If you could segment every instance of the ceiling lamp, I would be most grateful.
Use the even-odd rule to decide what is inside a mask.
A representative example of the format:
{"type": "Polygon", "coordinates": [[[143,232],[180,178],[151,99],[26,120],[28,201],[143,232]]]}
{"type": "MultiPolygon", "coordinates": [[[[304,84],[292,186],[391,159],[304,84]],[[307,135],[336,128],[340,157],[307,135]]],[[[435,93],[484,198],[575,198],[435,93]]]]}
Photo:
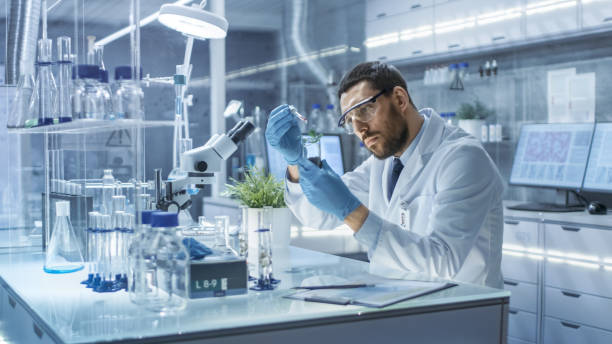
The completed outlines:
{"type": "Polygon", "coordinates": [[[202,9],[206,2],[204,0],[199,6],[195,5],[191,7],[173,4],[166,4],[161,6],[158,18],[159,22],[172,29],[197,39],[220,39],[226,37],[228,26],[227,20],[223,17],[213,13],[202,9]]]}

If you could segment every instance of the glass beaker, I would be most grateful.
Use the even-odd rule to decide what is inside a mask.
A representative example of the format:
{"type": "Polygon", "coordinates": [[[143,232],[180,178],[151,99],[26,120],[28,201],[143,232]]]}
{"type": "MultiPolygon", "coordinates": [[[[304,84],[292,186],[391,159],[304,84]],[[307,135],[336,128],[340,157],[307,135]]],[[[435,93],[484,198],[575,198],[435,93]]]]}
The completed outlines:
{"type": "Polygon", "coordinates": [[[216,231],[215,239],[215,243],[213,248],[217,250],[223,254],[232,254],[233,250],[229,246],[229,216],[223,215],[221,216],[215,216],[215,233],[216,231]]]}
{"type": "Polygon", "coordinates": [[[240,205],[241,215],[241,222],[240,227],[238,233],[238,254],[240,257],[247,258],[248,254],[248,225],[249,221],[248,217],[249,209],[246,205],[240,205]]]}
{"type": "Polygon", "coordinates": [[[66,201],[59,201],[55,203],[56,209],[56,217],[50,241],[47,250],[45,260],[44,271],[48,273],[68,273],[81,270],[84,266],[83,256],[81,251],[80,246],[70,221],[70,202],[66,201]]]}
{"type": "Polygon", "coordinates": [[[41,126],[54,124],[54,120],[57,116],[57,88],[52,71],[52,43],[51,39],[39,39],[38,44],[38,59],[36,64],[38,68],[38,74],[36,79],[36,83],[29,107],[30,118],[37,117],[38,121],[37,125],[41,126]]]}
{"type": "Polygon", "coordinates": [[[198,241],[211,248],[215,245],[216,235],[216,231],[215,224],[208,221],[205,216],[199,216],[198,221],[198,226],[193,226],[182,229],[182,235],[185,237],[190,237],[198,241]]]}

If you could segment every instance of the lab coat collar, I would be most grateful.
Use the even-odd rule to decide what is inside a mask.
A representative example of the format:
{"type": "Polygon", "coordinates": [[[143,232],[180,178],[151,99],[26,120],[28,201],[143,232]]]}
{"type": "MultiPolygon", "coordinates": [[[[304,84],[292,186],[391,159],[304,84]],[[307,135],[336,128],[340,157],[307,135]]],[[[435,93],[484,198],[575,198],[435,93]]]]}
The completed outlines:
{"type": "MultiPolygon", "coordinates": [[[[419,114],[425,117],[423,132],[414,150],[407,150],[399,157],[404,167],[399,177],[396,189],[403,185],[409,184],[422,169],[442,140],[445,124],[441,117],[431,108],[420,109],[419,114]]],[[[383,172],[383,185],[387,185],[385,182],[392,164],[393,156],[387,159],[383,172]]],[[[391,204],[398,197],[399,192],[394,192],[389,201],[387,195],[388,191],[384,186],[383,191],[384,200],[388,200],[387,205],[391,204]]]]}

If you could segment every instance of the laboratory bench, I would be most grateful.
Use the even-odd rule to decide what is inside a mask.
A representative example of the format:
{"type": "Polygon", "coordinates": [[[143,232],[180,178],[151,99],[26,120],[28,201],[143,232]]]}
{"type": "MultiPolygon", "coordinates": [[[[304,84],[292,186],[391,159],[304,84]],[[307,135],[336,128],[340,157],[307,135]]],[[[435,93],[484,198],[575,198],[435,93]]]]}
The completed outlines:
{"type": "Polygon", "coordinates": [[[42,268],[44,260],[42,252],[22,252],[15,250],[0,255],[0,309],[2,313],[4,336],[7,340],[28,343],[84,343],[97,342],[154,343],[158,342],[205,343],[273,343],[283,341],[294,343],[319,343],[336,342],[369,343],[381,340],[390,343],[412,341],[419,343],[506,343],[509,291],[461,283],[454,287],[381,308],[370,308],[352,305],[346,306],[286,299],[282,297],[293,292],[290,288],[313,282],[320,284],[328,280],[336,281],[340,278],[352,280],[369,277],[368,263],[290,246],[287,250],[274,250],[274,274],[281,282],[274,291],[250,291],[243,295],[190,300],[185,310],[175,314],[152,313],[131,303],[126,292],[96,293],[78,283],[86,278],[86,271],[57,275],[44,273],[42,268]]]}
{"type": "MultiPolygon", "coordinates": [[[[612,215],[592,215],[585,211],[580,212],[558,213],[523,211],[504,209],[504,232],[502,266],[504,288],[512,293],[509,312],[508,343],[569,343],[612,344],[612,320],[609,315],[612,308],[612,215]]],[[[505,206],[519,203],[507,201],[505,206]]]]}

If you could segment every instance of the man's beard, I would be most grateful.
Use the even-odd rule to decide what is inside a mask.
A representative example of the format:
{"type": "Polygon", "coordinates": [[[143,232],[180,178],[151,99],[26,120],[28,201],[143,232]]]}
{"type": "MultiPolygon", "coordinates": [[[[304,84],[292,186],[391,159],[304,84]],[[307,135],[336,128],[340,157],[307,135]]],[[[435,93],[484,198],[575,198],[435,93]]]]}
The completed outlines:
{"type": "Polygon", "coordinates": [[[387,131],[390,135],[384,139],[385,143],[383,147],[383,151],[379,154],[371,150],[370,150],[377,159],[383,160],[395,154],[400,151],[408,140],[409,132],[408,127],[399,111],[393,106],[391,106],[390,111],[389,122],[387,122],[387,131]]]}

